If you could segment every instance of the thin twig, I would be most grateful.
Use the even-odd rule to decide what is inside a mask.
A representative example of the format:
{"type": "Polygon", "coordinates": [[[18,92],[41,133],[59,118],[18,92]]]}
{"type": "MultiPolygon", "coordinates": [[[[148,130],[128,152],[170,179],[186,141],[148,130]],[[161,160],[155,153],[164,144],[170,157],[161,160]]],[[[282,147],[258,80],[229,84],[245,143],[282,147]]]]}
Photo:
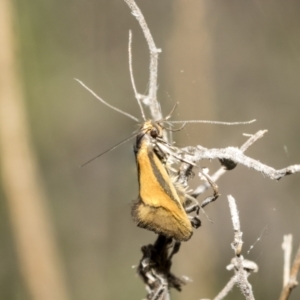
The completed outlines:
{"type": "Polygon", "coordinates": [[[221,121],[203,120],[188,120],[174,121],[170,121],[168,122],[172,124],[176,124],[187,123],[185,124],[192,123],[198,123],[207,124],[224,125],[230,126],[241,125],[248,125],[253,123],[256,122],[256,119],[254,119],[249,121],[233,122],[225,122],[221,121]]]}
{"type": "Polygon", "coordinates": [[[157,99],[157,88],[158,60],[158,56],[162,49],[157,48],[154,41],[150,31],[143,15],[141,11],[137,5],[134,0],[124,0],[129,7],[133,15],[135,16],[139,23],[143,32],[149,48],[150,56],[150,65],[149,86],[148,95],[143,98],[143,103],[149,107],[151,115],[154,120],[162,120],[162,115],[160,105],[157,99]]]}
{"type": "Polygon", "coordinates": [[[293,289],[298,285],[297,278],[299,272],[300,266],[300,245],[299,247],[294,260],[292,266],[290,273],[289,279],[287,284],[283,287],[279,300],[287,300],[289,297],[293,289]]]}
{"type": "Polygon", "coordinates": [[[129,68],[131,81],[135,96],[138,103],[138,105],[139,105],[143,120],[145,121],[146,119],[143,107],[141,103],[141,95],[137,92],[137,88],[136,87],[133,73],[132,60],[132,33],[130,29],[129,34],[129,42],[128,46],[129,62],[129,68]]]}
{"type": "Polygon", "coordinates": [[[250,273],[245,270],[243,264],[243,257],[240,255],[243,243],[242,238],[242,233],[240,230],[240,223],[239,219],[238,212],[235,200],[232,196],[228,196],[229,207],[230,209],[232,220],[234,231],[234,241],[232,244],[232,248],[234,249],[236,257],[235,256],[236,264],[236,278],[237,276],[236,283],[240,289],[243,295],[245,296],[246,300],[254,300],[254,297],[251,284],[249,283],[247,278],[250,273]]]}
{"type": "Polygon", "coordinates": [[[267,134],[268,130],[259,130],[258,132],[253,135],[250,135],[250,137],[240,148],[241,151],[244,152],[253,144],[259,139],[263,137],[266,132],[267,134]]]}
{"type": "Polygon", "coordinates": [[[242,233],[240,230],[240,222],[237,208],[235,200],[232,196],[229,195],[228,198],[229,206],[232,220],[234,232],[234,241],[232,245],[233,250],[235,251],[235,255],[238,256],[240,255],[242,248],[243,243],[242,240],[242,233]]]}
{"type": "Polygon", "coordinates": [[[228,201],[233,225],[234,233],[234,240],[231,245],[235,253],[235,257],[231,260],[231,264],[227,266],[227,270],[234,270],[235,274],[221,291],[213,300],[223,300],[233,288],[236,284],[238,286],[243,294],[247,300],[254,300],[254,298],[251,284],[247,281],[249,276],[252,272],[257,272],[258,268],[257,264],[249,260],[245,260],[241,254],[242,247],[243,243],[242,238],[242,233],[240,229],[240,223],[239,216],[235,200],[232,196],[228,196],[228,201]]]}

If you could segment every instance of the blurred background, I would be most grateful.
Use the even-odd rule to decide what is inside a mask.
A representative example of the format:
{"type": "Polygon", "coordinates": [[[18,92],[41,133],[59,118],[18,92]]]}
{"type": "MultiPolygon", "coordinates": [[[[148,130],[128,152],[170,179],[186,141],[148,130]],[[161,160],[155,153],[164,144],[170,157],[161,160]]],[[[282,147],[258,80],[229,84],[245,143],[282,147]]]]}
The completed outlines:
{"type": "MultiPolygon", "coordinates": [[[[137,228],[131,220],[130,203],[138,194],[137,178],[132,141],[107,154],[83,168],[78,166],[129,136],[139,126],[130,119],[104,106],[73,79],[78,78],[111,104],[141,118],[130,81],[128,63],[128,33],[131,28],[133,35],[133,67],[138,91],[143,93],[147,90],[149,57],[148,48],[138,24],[125,3],[119,0],[52,0],[2,1],[0,87],[2,118],[1,125],[0,246],[0,299],[14,300],[75,299],[142,299],[145,295],[144,287],[133,266],[137,265],[141,256],[140,247],[156,240],[153,233],[137,228]]],[[[173,116],[174,120],[202,119],[234,122],[257,119],[256,124],[230,127],[215,125],[191,124],[173,135],[178,146],[197,145],[212,147],[240,146],[246,140],[242,133],[254,133],[260,129],[269,129],[268,133],[245,153],[277,169],[300,162],[300,2],[292,1],[151,0],[137,0],[150,28],[157,46],[162,49],[159,61],[158,96],[165,116],[176,102],[180,103],[173,116]]],[[[224,269],[234,255],[230,245],[234,239],[226,195],[230,194],[235,197],[239,209],[244,242],[243,255],[259,264],[259,272],[250,277],[256,299],[278,299],[282,284],[283,255],[281,247],[284,234],[292,233],[294,238],[294,252],[299,245],[300,211],[300,175],[296,174],[275,182],[254,171],[240,166],[229,172],[218,182],[221,197],[205,209],[213,224],[202,215],[202,225],[174,258],[174,274],[189,276],[192,280],[181,293],[172,290],[172,299],[190,299],[213,298],[233,275],[224,269]]],[[[218,162],[203,161],[201,165],[209,168],[211,173],[219,167],[218,162]]],[[[236,287],[227,299],[243,299],[236,287]]],[[[300,299],[300,287],[294,290],[290,299],[300,299]]],[[[195,178],[192,185],[200,182],[195,178]]]]}

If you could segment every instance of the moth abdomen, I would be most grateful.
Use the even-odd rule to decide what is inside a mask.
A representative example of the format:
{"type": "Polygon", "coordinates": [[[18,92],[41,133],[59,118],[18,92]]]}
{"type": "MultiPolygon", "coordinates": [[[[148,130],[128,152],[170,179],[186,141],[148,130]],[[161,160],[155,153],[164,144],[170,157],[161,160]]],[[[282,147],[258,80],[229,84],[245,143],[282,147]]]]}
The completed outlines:
{"type": "Polygon", "coordinates": [[[153,231],[158,234],[162,234],[168,237],[174,238],[175,240],[182,241],[186,241],[190,239],[193,233],[192,230],[192,226],[190,221],[185,214],[185,212],[179,215],[175,215],[170,211],[160,206],[156,207],[147,205],[139,198],[132,206],[132,215],[134,220],[139,227],[147,229],[153,231]]]}

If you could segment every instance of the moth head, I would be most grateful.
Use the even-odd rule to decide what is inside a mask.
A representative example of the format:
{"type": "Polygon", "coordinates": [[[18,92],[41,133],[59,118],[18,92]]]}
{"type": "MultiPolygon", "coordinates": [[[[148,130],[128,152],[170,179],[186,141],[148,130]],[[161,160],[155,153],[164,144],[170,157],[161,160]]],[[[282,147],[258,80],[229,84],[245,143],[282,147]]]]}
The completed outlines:
{"type": "Polygon", "coordinates": [[[162,138],[163,136],[163,128],[161,124],[156,122],[152,122],[152,128],[151,128],[149,133],[151,137],[155,139],[158,138],[162,138]]]}
{"type": "Polygon", "coordinates": [[[135,147],[135,149],[136,153],[141,146],[142,145],[147,145],[153,147],[151,148],[155,148],[157,144],[158,140],[162,140],[163,138],[164,128],[161,123],[162,122],[157,122],[150,120],[146,120],[142,125],[137,135],[135,147]]]}
{"type": "Polygon", "coordinates": [[[141,132],[148,135],[154,139],[161,138],[163,137],[163,132],[164,128],[163,127],[160,123],[152,121],[153,120],[149,120],[145,122],[141,128],[141,132]]]}

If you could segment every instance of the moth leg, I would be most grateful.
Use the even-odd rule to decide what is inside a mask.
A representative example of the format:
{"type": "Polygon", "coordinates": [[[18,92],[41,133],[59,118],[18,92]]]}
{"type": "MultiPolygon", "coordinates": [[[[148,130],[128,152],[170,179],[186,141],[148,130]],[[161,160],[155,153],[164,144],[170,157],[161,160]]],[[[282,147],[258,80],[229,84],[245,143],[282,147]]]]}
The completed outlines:
{"type": "Polygon", "coordinates": [[[184,204],[184,208],[186,213],[188,214],[194,212],[196,212],[196,216],[192,216],[188,215],[188,217],[191,223],[192,227],[196,228],[196,229],[201,226],[201,220],[198,218],[199,212],[201,208],[197,200],[193,197],[187,194],[185,194],[185,198],[186,200],[184,204]]]}
{"type": "Polygon", "coordinates": [[[194,166],[190,164],[184,163],[182,163],[179,168],[178,173],[177,181],[185,187],[189,186],[188,185],[188,179],[192,178],[194,175],[193,171],[192,170],[194,166]]]}
{"type": "Polygon", "coordinates": [[[184,208],[186,213],[190,213],[196,211],[196,214],[199,215],[200,207],[200,206],[197,200],[193,197],[187,194],[185,194],[185,198],[187,199],[185,204],[187,204],[184,208]]]}
{"type": "Polygon", "coordinates": [[[186,284],[187,280],[183,278],[179,278],[171,273],[172,259],[175,254],[179,251],[181,243],[165,236],[159,235],[157,239],[153,245],[152,244],[142,247],[143,256],[140,262],[137,270],[139,275],[140,275],[146,286],[148,300],[163,300],[168,298],[168,292],[170,288],[174,288],[179,291],[181,290],[182,286],[186,284]],[[168,250],[172,247],[171,251],[168,250]]]}
{"type": "Polygon", "coordinates": [[[159,142],[158,144],[156,140],[154,143],[154,150],[156,154],[160,160],[161,162],[165,164],[167,161],[168,156],[167,153],[166,149],[163,148],[160,144],[159,142]]]}
{"type": "Polygon", "coordinates": [[[198,215],[200,210],[200,205],[198,204],[193,204],[187,207],[185,207],[185,212],[187,213],[191,213],[195,211],[196,211],[197,216],[198,215]]]}
{"type": "Polygon", "coordinates": [[[203,208],[210,203],[215,201],[218,197],[219,195],[215,196],[210,196],[205,199],[204,200],[201,204],[201,208],[203,208]]]}
{"type": "Polygon", "coordinates": [[[194,227],[196,229],[200,227],[201,225],[201,220],[196,216],[188,216],[188,217],[190,220],[192,227],[194,227]]]}
{"type": "Polygon", "coordinates": [[[176,241],[170,254],[168,258],[169,261],[171,261],[173,256],[177,253],[178,253],[181,245],[181,242],[176,241]]]}
{"type": "Polygon", "coordinates": [[[211,186],[213,190],[214,193],[213,196],[210,196],[208,197],[202,202],[200,207],[202,208],[209,204],[210,203],[214,201],[220,196],[219,191],[217,184],[213,181],[209,175],[203,172],[200,173],[205,177],[205,178],[211,186]]]}

